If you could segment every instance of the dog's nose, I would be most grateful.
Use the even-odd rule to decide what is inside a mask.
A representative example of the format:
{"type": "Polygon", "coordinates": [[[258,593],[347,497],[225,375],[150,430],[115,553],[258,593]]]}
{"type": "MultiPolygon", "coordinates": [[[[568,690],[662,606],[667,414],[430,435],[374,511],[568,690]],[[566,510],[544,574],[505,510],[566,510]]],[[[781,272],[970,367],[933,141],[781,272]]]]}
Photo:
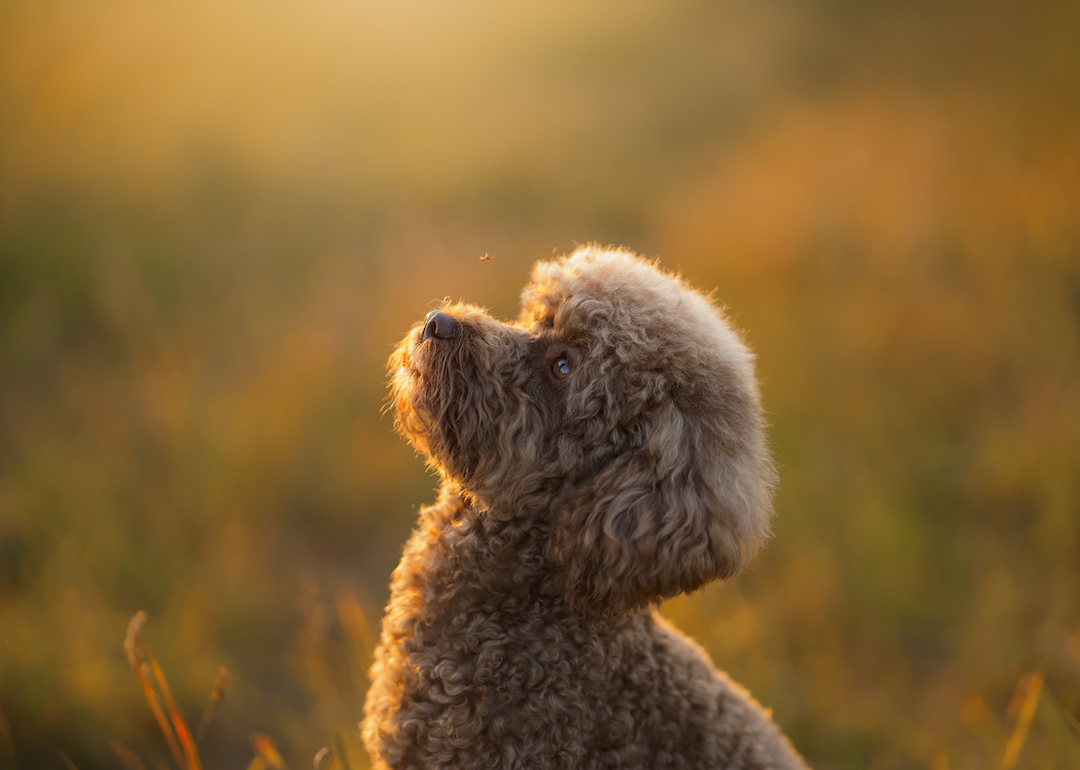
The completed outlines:
{"type": "Polygon", "coordinates": [[[423,335],[423,339],[435,338],[444,340],[456,337],[460,329],[460,325],[458,321],[449,315],[439,310],[433,310],[427,315],[423,335]]]}

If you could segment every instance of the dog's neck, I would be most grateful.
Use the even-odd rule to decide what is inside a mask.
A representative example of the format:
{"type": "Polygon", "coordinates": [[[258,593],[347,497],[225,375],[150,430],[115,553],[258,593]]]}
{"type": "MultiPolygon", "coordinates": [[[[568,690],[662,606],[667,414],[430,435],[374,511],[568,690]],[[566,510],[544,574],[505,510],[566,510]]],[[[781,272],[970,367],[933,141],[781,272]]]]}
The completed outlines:
{"type": "Polygon", "coordinates": [[[483,568],[477,574],[487,582],[494,571],[508,569],[516,576],[515,583],[529,582],[533,576],[549,573],[550,567],[545,563],[544,552],[549,530],[545,518],[534,512],[502,506],[486,504],[450,481],[442,486],[438,503],[422,512],[421,519],[439,528],[439,541],[446,549],[445,557],[452,562],[469,562],[473,568],[483,568]]]}
{"type": "Polygon", "coordinates": [[[547,612],[565,610],[563,596],[545,552],[550,531],[545,520],[538,521],[535,513],[486,507],[450,482],[443,485],[437,502],[421,511],[416,531],[405,548],[402,561],[394,575],[395,589],[415,594],[424,608],[423,614],[474,613],[478,610],[503,613],[528,606],[543,606],[547,612]]]}

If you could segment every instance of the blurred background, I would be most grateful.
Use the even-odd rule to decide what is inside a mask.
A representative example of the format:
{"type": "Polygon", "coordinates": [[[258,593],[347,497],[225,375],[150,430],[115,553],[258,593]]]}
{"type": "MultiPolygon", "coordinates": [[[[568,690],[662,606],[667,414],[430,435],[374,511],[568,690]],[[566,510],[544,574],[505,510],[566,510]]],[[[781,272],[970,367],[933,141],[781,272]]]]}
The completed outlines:
{"type": "Polygon", "coordinates": [[[230,684],[201,747],[206,768],[248,767],[254,734],[268,735],[292,768],[309,767],[321,746],[343,746],[355,768],[367,767],[356,729],[387,584],[419,505],[432,501],[435,482],[383,414],[387,358],[395,342],[440,298],[468,299],[511,317],[533,262],[593,240],[653,255],[725,304],[756,350],[782,478],[773,541],[740,578],[667,603],[663,610],[767,706],[815,768],[1078,768],[1080,757],[1080,5],[1070,0],[861,3],[848,0],[550,0],[540,3],[351,0],[9,1],[0,5],[0,767],[54,767],[121,767],[109,743],[121,741],[153,768],[173,761],[121,648],[129,618],[146,609],[145,634],[189,723],[197,724],[222,663],[230,684]]]}

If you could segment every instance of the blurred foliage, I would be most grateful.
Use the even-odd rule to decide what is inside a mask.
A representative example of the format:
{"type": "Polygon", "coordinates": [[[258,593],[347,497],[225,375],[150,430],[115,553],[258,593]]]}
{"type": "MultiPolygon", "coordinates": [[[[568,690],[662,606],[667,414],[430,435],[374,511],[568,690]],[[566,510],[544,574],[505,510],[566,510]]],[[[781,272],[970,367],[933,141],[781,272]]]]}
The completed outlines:
{"type": "Polygon", "coordinates": [[[155,766],[171,756],[123,655],[124,628],[138,609],[150,613],[150,637],[180,709],[194,725],[223,663],[231,683],[199,750],[207,768],[248,766],[251,736],[269,736],[292,767],[306,767],[325,745],[366,767],[357,732],[373,635],[400,546],[435,483],[382,416],[386,355],[408,327],[440,296],[473,300],[509,316],[533,261],[593,239],[653,254],[725,303],[756,348],[782,476],[774,541],[741,578],[667,603],[664,610],[765,703],[816,768],[1063,768],[1080,766],[1080,45],[1080,6],[1064,0],[1030,3],[693,0],[538,4],[405,2],[19,2],[0,5],[0,766],[61,767],[58,749],[79,768],[120,765],[109,744],[118,740],[155,766]]]}

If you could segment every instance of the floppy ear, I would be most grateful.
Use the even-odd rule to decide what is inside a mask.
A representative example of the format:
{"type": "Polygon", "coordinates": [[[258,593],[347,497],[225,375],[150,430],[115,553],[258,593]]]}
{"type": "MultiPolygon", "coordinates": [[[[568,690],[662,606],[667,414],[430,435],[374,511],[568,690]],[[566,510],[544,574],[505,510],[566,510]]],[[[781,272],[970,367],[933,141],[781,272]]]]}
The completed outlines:
{"type": "Polygon", "coordinates": [[[548,556],[556,566],[564,595],[570,606],[627,610],[698,588],[711,581],[736,575],[767,536],[775,472],[765,443],[756,393],[729,394],[730,403],[711,414],[685,414],[672,402],[647,414],[640,444],[617,454],[596,474],[559,495],[548,556]]]}

